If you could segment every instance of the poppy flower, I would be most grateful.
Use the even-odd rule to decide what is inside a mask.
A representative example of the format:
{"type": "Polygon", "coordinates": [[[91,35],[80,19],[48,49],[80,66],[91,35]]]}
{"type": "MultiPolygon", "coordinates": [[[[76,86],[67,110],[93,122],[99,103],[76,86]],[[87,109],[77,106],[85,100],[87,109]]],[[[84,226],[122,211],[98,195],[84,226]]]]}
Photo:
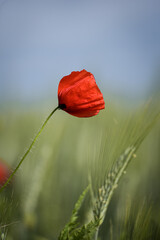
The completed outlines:
{"type": "Polygon", "coordinates": [[[100,110],[101,110],[105,108],[105,104],[102,93],[101,92],[97,85],[94,77],[92,73],[85,71],[87,70],[84,70],[80,71],[74,71],[69,75],[63,77],[60,81],[58,88],[58,94],[59,108],[60,108],[70,114],[77,117],[91,117],[98,114],[100,110]]]}
{"type": "Polygon", "coordinates": [[[0,186],[2,186],[6,181],[9,177],[10,175],[10,170],[8,166],[0,159],[0,186]]]}

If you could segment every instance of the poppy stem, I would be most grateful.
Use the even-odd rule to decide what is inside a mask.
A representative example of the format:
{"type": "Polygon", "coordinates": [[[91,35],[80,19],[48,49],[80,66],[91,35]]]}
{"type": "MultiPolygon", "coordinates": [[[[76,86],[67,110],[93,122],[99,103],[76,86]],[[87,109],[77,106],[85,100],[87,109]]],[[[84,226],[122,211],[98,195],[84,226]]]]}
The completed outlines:
{"type": "Polygon", "coordinates": [[[36,135],[32,142],[23,156],[20,161],[16,168],[14,170],[5,183],[0,189],[0,192],[2,192],[2,191],[9,183],[19,168],[24,160],[27,156],[31,150],[37,139],[41,133],[48,121],[52,116],[56,110],[60,108],[58,105],[49,115],[44,122],[36,135]]]}

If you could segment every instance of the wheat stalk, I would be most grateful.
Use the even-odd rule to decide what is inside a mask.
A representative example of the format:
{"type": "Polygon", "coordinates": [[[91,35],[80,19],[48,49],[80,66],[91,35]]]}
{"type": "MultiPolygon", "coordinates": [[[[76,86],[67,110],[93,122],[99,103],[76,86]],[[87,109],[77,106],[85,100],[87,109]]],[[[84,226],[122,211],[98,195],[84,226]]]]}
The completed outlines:
{"type": "Polygon", "coordinates": [[[152,128],[159,118],[160,117],[160,113],[158,113],[152,121],[148,125],[136,140],[133,145],[129,146],[120,156],[115,162],[105,178],[104,177],[104,182],[98,190],[98,193],[94,200],[93,209],[94,219],[97,221],[99,218],[99,226],[95,235],[95,240],[98,238],[98,233],[100,225],[103,223],[108,207],[115,189],[117,188],[119,182],[132,158],[136,157],[136,152],[139,147],[152,128]]]}
{"type": "Polygon", "coordinates": [[[118,185],[118,183],[121,177],[125,172],[126,167],[127,169],[128,164],[134,155],[135,151],[135,147],[133,146],[129,147],[125,150],[125,151],[119,158],[114,165],[111,170],[108,174],[103,185],[99,188],[98,192],[98,196],[93,207],[94,218],[97,220],[98,219],[100,219],[100,226],[104,220],[105,215],[112,196],[114,192],[118,185]]]}

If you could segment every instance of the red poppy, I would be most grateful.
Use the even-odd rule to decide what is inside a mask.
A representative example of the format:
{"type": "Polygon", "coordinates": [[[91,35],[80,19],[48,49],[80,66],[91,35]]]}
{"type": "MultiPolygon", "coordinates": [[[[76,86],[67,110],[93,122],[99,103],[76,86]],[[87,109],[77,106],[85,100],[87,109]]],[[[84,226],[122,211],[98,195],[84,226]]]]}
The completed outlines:
{"type": "Polygon", "coordinates": [[[78,117],[90,117],[98,114],[100,110],[105,108],[105,103],[103,97],[103,96],[97,85],[94,77],[92,73],[85,71],[87,70],[83,70],[81,71],[75,71],[68,75],[62,78],[59,84],[58,91],[58,95],[59,107],[63,110],[72,115],[78,117]]]}
{"type": "Polygon", "coordinates": [[[2,186],[6,181],[8,179],[10,175],[10,170],[8,166],[1,160],[0,161],[0,186],[2,186]]]}

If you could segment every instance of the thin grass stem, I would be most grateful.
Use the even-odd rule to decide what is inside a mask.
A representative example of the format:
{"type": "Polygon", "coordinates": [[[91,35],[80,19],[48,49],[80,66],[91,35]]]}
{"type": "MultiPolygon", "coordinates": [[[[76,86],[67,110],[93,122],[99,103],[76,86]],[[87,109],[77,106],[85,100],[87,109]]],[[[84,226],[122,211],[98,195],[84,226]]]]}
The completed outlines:
{"type": "Polygon", "coordinates": [[[37,139],[41,133],[45,126],[56,110],[60,108],[58,105],[49,115],[44,122],[36,135],[32,142],[23,156],[20,161],[16,168],[14,170],[5,183],[0,189],[0,194],[3,190],[9,183],[19,168],[24,160],[27,156],[31,150],[37,139]]]}

